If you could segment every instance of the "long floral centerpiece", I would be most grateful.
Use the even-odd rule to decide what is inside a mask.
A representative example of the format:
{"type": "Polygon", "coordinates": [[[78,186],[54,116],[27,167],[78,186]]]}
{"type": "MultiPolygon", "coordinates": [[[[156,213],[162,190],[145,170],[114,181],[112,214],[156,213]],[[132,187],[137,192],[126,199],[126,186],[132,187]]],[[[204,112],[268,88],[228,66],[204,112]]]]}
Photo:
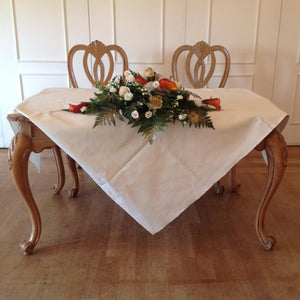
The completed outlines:
{"type": "Polygon", "coordinates": [[[180,83],[164,78],[159,78],[159,75],[154,72],[152,68],[146,68],[144,77],[138,73],[128,70],[124,72],[124,76],[115,76],[106,86],[96,83],[97,92],[95,92],[95,97],[90,99],[90,102],[83,102],[77,105],[69,104],[69,108],[64,110],[75,113],[92,114],[96,115],[94,126],[112,124],[116,127],[116,118],[125,121],[126,118],[132,127],[138,127],[138,133],[141,133],[152,144],[156,137],[159,131],[164,131],[166,126],[170,123],[181,122],[183,126],[186,125],[198,127],[206,127],[214,129],[213,123],[207,112],[221,109],[219,98],[214,98],[202,100],[200,96],[183,88],[180,83]]]}

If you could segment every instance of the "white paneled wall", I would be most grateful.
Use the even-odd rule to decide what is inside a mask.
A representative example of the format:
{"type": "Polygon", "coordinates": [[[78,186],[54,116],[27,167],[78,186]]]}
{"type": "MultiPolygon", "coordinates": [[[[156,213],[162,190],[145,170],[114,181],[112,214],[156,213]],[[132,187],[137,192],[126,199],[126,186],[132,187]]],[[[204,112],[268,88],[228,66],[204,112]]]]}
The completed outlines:
{"type": "MultiPolygon", "coordinates": [[[[172,55],[176,48],[183,44],[193,44],[203,39],[211,44],[220,44],[229,49],[232,61],[227,87],[239,87],[251,89],[269,98],[291,114],[291,124],[288,128],[287,139],[294,144],[300,144],[299,128],[300,124],[300,40],[299,31],[300,0],[140,0],[53,0],[49,1],[31,0],[0,0],[0,79],[1,89],[0,112],[0,147],[7,147],[13,135],[5,116],[21,101],[47,87],[69,87],[67,71],[67,53],[73,45],[80,43],[86,44],[97,39],[106,44],[116,43],[124,49],[128,56],[131,69],[141,72],[149,65],[160,73],[170,76],[172,55]],[[286,54],[290,55],[286,63],[286,54]]],[[[217,65],[216,75],[209,87],[214,87],[221,74],[222,62],[217,65]]],[[[80,86],[89,87],[88,82],[82,77],[79,81],[80,86]]],[[[78,68],[81,64],[81,57],[76,57],[78,68]]],[[[189,86],[184,79],[182,84],[189,86]]]]}

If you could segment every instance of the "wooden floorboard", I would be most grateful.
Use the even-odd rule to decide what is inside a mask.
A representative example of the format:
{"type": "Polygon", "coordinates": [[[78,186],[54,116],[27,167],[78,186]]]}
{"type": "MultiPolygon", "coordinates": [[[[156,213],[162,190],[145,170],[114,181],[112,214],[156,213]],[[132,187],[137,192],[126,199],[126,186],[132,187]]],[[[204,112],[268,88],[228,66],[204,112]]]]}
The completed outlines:
{"type": "MultiPolygon", "coordinates": [[[[28,213],[11,179],[7,163],[7,149],[0,149],[0,299],[266,299],[300,299],[300,147],[288,147],[289,155],[288,166],[282,182],[270,204],[266,219],[266,231],[275,236],[277,240],[274,250],[270,252],[264,251],[257,238],[254,225],[256,212],[266,179],[266,167],[259,152],[252,152],[238,164],[237,179],[242,185],[238,193],[233,194],[228,191],[222,196],[215,195],[213,189],[209,191],[160,232],[153,236],[145,230],[107,196],[89,177],[83,170],[79,170],[81,189],[80,197],[76,199],[69,198],[67,189],[72,186],[72,180],[67,171],[66,185],[60,195],[53,195],[51,187],[56,181],[56,172],[51,151],[45,151],[42,155],[40,175],[32,165],[29,169],[31,187],[41,214],[42,222],[42,236],[32,256],[24,256],[20,251],[17,244],[29,237],[31,226],[28,213]]],[[[225,188],[228,186],[224,177],[225,188]]]]}

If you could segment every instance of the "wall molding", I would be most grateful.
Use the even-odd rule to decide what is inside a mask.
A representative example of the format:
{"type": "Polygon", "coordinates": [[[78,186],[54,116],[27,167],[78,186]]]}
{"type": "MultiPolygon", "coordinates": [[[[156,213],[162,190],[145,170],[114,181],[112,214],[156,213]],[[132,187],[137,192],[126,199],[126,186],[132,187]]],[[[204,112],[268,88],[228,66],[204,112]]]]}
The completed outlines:
{"type": "Polygon", "coordinates": [[[15,0],[11,0],[12,11],[13,23],[14,34],[16,47],[17,61],[20,62],[43,62],[45,61],[58,63],[56,62],[65,62],[67,61],[68,47],[68,39],[66,19],[66,7],[65,0],[60,0],[61,9],[62,15],[62,21],[63,27],[62,25],[64,40],[63,39],[64,46],[64,59],[21,59],[20,56],[20,46],[18,29],[18,25],[16,14],[16,5],[15,0]]]}
{"type": "Polygon", "coordinates": [[[296,99],[297,94],[297,90],[299,90],[299,95],[300,93],[300,73],[297,73],[295,77],[295,83],[294,87],[292,100],[290,110],[290,125],[299,125],[300,123],[300,121],[296,121],[295,118],[296,99]]]}

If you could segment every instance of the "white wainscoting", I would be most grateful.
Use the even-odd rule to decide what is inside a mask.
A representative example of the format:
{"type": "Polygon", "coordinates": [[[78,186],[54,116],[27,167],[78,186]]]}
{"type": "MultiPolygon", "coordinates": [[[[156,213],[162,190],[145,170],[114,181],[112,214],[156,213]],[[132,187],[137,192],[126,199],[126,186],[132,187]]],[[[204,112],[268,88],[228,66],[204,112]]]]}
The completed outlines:
{"type": "MultiPolygon", "coordinates": [[[[300,0],[294,0],[129,0],[53,0],[49,1],[29,0],[1,0],[0,5],[0,66],[1,99],[0,106],[0,147],[7,147],[12,137],[12,132],[5,116],[21,101],[47,87],[69,87],[67,71],[67,54],[72,46],[79,43],[87,44],[96,39],[106,44],[116,43],[124,49],[128,56],[131,69],[141,72],[149,65],[160,73],[170,76],[172,55],[176,48],[183,44],[193,44],[201,40],[206,41],[211,44],[221,44],[230,51],[232,62],[227,87],[240,87],[251,89],[272,100],[291,115],[291,120],[286,131],[286,138],[290,144],[300,144],[299,128],[300,124],[300,33],[300,0]]],[[[217,65],[216,75],[208,87],[215,87],[221,74],[222,62],[217,65]]],[[[83,75],[79,77],[79,85],[83,87],[90,86],[83,75]]],[[[81,64],[81,56],[75,59],[78,69],[81,64]]],[[[189,86],[185,78],[183,84],[189,86]]]]}

